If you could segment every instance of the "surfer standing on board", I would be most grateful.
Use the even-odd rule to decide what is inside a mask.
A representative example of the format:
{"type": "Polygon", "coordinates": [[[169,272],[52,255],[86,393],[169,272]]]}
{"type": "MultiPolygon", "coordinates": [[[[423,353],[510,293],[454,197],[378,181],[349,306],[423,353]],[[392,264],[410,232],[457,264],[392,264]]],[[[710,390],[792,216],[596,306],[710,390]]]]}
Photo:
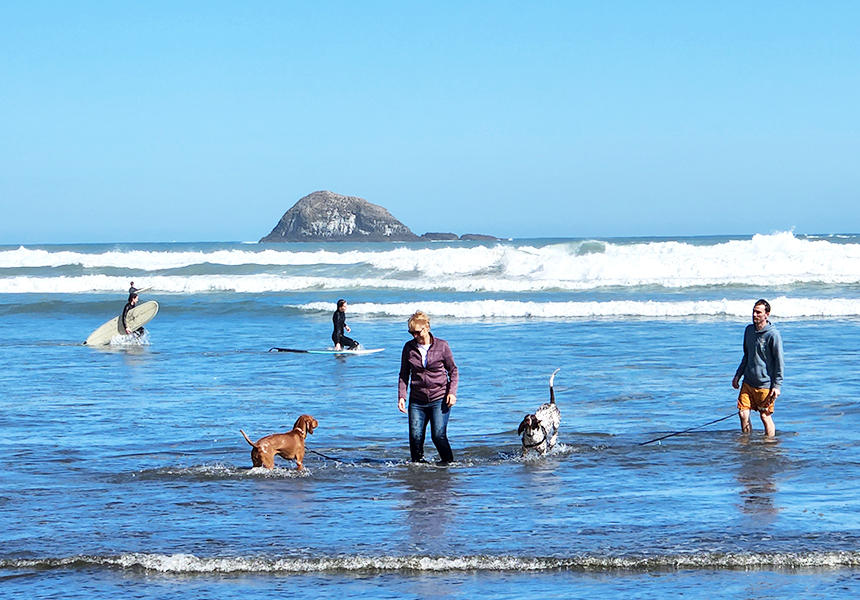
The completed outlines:
{"type": "Polygon", "coordinates": [[[343,331],[350,332],[352,331],[345,321],[345,315],[347,307],[347,302],[344,298],[337,301],[337,308],[332,317],[334,329],[331,338],[334,343],[334,348],[337,352],[344,348],[350,350],[357,349],[361,345],[357,341],[345,336],[343,331]]]}
{"type": "Polygon", "coordinates": [[[751,324],[745,328],[743,343],[743,357],[732,381],[733,388],[740,389],[737,405],[742,433],[751,433],[750,411],[755,410],[759,412],[767,437],[774,437],[775,427],[772,417],[775,401],[779,396],[783,378],[784,365],[782,339],[779,333],[768,319],[771,307],[765,299],[758,299],[754,305],[751,324]],[[741,377],[744,381],[741,387],[741,377]]]}
{"type": "MultiPolygon", "coordinates": [[[[130,334],[132,333],[127,324],[127,315],[130,310],[136,306],[138,299],[138,294],[132,291],[129,295],[128,300],[121,314],[121,324],[126,334],[130,334]]],[[[134,334],[139,337],[144,333],[144,329],[142,326],[134,331],[134,334]]]]}

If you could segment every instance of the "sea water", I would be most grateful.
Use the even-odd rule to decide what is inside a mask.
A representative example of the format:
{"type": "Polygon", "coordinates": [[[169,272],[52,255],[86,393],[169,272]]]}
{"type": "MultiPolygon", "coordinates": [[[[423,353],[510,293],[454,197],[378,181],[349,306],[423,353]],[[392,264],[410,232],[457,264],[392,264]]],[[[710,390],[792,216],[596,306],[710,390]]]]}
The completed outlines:
{"type": "Polygon", "coordinates": [[[0,594],[12,598],[245,598],[256,596],[387,598],[753,597],[856,597],[860,591],[860,496],[855,478],[860,459],[860,235],[805,236],[786,232],[741,238],[571,239],[391,244],[115,244],[0,246],[0,594]],[[457,462],[441,468],[428,435],[426,465],[409,464],[406,416],[397,411],[397,375],[408,315],[418,308],[430,313],[433,334],[449,342],[460,370],[460,387],[448,430],[457,462]],[[731,380],[741,356],[742,333],[759,296],[772,302],[771,320],[784,336],[786,382],[776,406],[777,439],[768,443],[756,416],[749,437],[739,432],[731,380]],[[253,469],[242,428],[253,438],[288,429],[303,412],[319,419],[302,472],[279,458],[275,470],[253,469]],[[92,330],[121,312],[130,280],[161,305],[143,340],[121,339],[102,349],[80,345],[92,330]],[[522,456],[516,429],[522,418],[548,399],[548,376],[558,367],[554,390],[563,417],[558,444],[547,456],[522,456]],[[386,348],[380,354],[342,357],[267,352],[271,347],[324,348],[331,345],[331,314],[339,297],[349,300],[347,322],[362,346],[386,348]],[[644,442],[723,418],[727,419],[652,443],[644,442]]]}

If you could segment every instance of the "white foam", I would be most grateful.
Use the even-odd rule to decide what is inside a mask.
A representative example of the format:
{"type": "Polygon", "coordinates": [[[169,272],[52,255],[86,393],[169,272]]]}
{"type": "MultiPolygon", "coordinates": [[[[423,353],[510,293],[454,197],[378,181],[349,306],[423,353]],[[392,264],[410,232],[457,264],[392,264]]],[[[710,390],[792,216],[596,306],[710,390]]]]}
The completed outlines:
{"type": "MultiPolygon", "coordinates": [[[[148,293],[191,294],[230,292],[244,294],[337,290],[390,290],[422,292],[509,293],[570,292],[588,291],[602,287],[599,281],[586,282],[491,278],[451,278],[408,280],[401,279],[364,277],[344,279],[331,277],[260,275],[153,276],[138,284],[150,288],[148,293]]],[[[86,275],[74,277],[34,277],[20,276],[0,278],[0,294],[42,294],[117,293],[125,290],[129,278],[104,275],[86,275]]],[[[821,278],[769,281],[763,276],[742,281],[724,282],[725,285],[745,285],[767,289],[778,286],[819,282],[821,278]]],[[[687,284],[697,287],[703,283],[675,280],[660,283],[663,288],[682,288],[687,284]]],[[[628,281],[627,287],[631,289],[647,285],[642,281],[628,281]]],[[[853,285],[860,282],[853,282],[845,280],[842,285],[853,285]]]]}
{"type": "MultiPolygon", "coordinates": [[[[585,290],[604,287],[658,286],[673,288],[738,284],[769,287],[799,283],[860,284],[860,244],[824,239],[799,239],[789,231],[714,244],[667,241],[628,243],[601,241],[573,241],[548,244],[498,243],[493,245],[420,247],[405,245],[350,251],[276,249],[254,250],[238,249],[203,251],[109,251],[98,253],[19,248],[0,252],[0,268],[80,266],[87,268],[121,268],[142,272],[162,271],[199,265],[254,266],[270,270],[272,266],[319,268],[321,276],[294,276],[287,267],[282,274],[262,273],[237,276],[217,274],[202,276],[158,275],[137,282],[164,292],[197,293],[204,291],[273,292],[294,289],[366,288],[506,292],[553,290],[585,290]],[[335,278],[328,275],[331,265],[344,266],[338,271],[350,274],[335,278]]],[[[12,277],[0,279],[0,293],[32,293],[56,288],[57,292],[113,291],[127,284],[127,277],[92,275],[77,277],[45,277],[47,284],[34,281],[38,277],[12,277]]]]}
{"type": "MultiPolygon", "coordinates": [[[[749,318],[756,297],[742,300],[672,301],[623,301],[543,302],[492,300],[453,302],[418,302],[385,304],[377,303],[350,303],[351,315],[406,317],[421,309],[435,317],[445,317],[469,319],[514,318],[559,319],[574,318],[629,317],[660,318],[685,317],[716,317],[749,318]]],[[[860,317],[860,299],[800,298],[782,297],[771,298],[772,318],[860,317]]],[[[291,308],[312,312],[331,312],[331,303],[314,302],[302,305],[291,305],[291,308]]]]}
{"type": "Polygon", "coordinates": [[[112,337],[110,341],[110,347],[134,347],[150,345],[149,331],[144,331],[142,335],[137,335],[133,333],[129,334],[118,334],[112,337]]]}
{"type": "Polygon", "coordinates": [[[643,571],[685,569],[725,570],[818,569],[838,569],[860,567],[860,553],[853,551],[821,551],[801,553],[698,552],[687,554],[667,554],[620,556],[583,554],[564,557],[538,557],[473,555],[455,556],[432,556],[428,555],[386,556],[343,555],[308,558],[293,556],[283,558],[266,556],[200,557],[190,554],[129,553],[116,556],[75,556],[63,558],[25,559],[0,559],[0,568],[9,569],[33,568],[46,569],[65,569],[71,566],[85,567],[89,565],[113,567],[128,570],[142,569],[153,572],[186,574],[203,573],[294,573],[371,571],[386,572],[454,572],[458,571],[517,572],[533,572],[567,570],[595,571],[614,570],[643,571]]]}
{"type": "Polygon", "coordinates": [[[352,264],[361,261],[359,252],[348,252],[316,251],[312,252],[272,250],[254,251],[233,249],[229,250],[197,251],[157,251],[135,250],[122,251],[112,250],[99,253],[89,253],[69,251],[49,251],[42,249],[30,249],[22,246],[14,250],[0,251],[0,268],[35,267],[56,267],[74,265],[90,268],[125,268],[143,272],[187,267],[202,264],[217,264],[230,266],[247,265],[275,265],[352,264]]]}

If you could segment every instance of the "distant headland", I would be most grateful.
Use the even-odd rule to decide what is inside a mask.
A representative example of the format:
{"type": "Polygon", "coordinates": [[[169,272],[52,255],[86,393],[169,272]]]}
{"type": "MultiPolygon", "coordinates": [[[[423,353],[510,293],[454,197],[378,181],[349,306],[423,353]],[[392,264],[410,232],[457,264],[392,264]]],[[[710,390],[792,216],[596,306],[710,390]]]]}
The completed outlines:
{"type": "Polygon", "coordinates": [[[262,238],[259,242],[359,242],[410,241],[448,241],[455,240],[478,241],[491,241],[500,239],[494,236],[482,234],[426,233],[419,236],[390,214],[385,208],[358,197],[341,195],[328,191],[316,191],[298,200],[282,217],[269,234],[262,238]]]}

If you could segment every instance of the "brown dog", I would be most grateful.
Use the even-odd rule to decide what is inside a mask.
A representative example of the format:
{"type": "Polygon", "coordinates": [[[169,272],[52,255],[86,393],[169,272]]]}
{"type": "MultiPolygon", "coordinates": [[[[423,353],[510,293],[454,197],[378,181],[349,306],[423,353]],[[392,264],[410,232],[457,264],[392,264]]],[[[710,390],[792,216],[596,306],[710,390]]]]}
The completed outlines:
{"type": "Polygon", "coordinates": [[[258,467],[262,466],[268,469],[274,468],[274,459],[277,454],[287,460],[296,459],[297,470],[303,469],[303,460],[305,453],[305,439],[308,434],[312,434],[314,430],[318,425],[318,421],[310,415],[300,415],[296,421],[292,430],[286,433],[268,435],[261,438],[255,443],[240,428],[240,431],[247,442],[252,446],[251,457],[253,466],[258,467]]]}

